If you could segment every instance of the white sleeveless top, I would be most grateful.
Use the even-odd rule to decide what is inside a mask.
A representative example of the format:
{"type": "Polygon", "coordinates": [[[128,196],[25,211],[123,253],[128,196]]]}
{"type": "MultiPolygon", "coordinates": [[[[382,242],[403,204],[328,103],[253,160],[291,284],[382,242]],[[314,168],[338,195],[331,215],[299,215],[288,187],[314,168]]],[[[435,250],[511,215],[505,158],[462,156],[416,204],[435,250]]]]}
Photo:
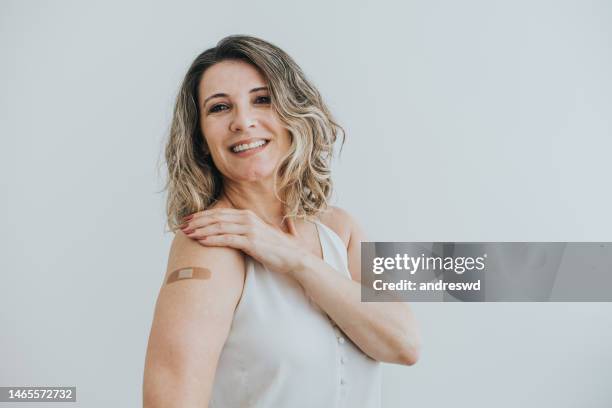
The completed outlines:
{"type": "MultiPolygon", "coordinates": [[[[281,273],[271,272],[249,256],[244,256],[247,263],[245,283],[241,298],[236,308],[228,337],[221,353],[214,381],[210,408],[278,407],[283,408],[379,408],[381,404],[381,364],[365,355],[306,294],[300,284],[294,279],[281,273]]],[[[347,261],[347,248],[335,232],[320,222],[316,223],[325,261],[340,273],[350,278],[347,261]]]]}

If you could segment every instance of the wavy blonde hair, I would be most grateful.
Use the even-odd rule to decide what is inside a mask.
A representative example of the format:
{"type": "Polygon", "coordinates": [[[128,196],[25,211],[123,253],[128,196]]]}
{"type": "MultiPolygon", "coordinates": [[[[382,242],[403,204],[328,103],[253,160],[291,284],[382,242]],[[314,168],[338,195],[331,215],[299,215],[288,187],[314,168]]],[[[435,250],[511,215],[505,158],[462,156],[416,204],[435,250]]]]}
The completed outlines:
{"type": "Polygon", "coordinates": [[[247,62],[258,68],[268,82],[272,105],[290,133],[291,143],[288,153],[280,162],[275,173],[276,196],[286,207],[286,217],[311,217],[326,209],[332,190],[330,167],[334,147],[338,134],[342,134],[342,148],[345,138],[345,130],[336,123],[317,90],[308,80],[300,68],[289,55],[275,45],[254,37],[242,35],[234,35],[223,38],[216,46],[199,54],[188,69],[177,96],[168,140],[165,149],[168,178],[163,190],[168,190],[166,206],[167,223],[171,230],[176,230],[186,215],[207,209],[215,203],[223,191],[222,176],[214,164],[199,125],[200,112],[198,100],[198,87],[204,72],[213,65],[224,60],[239,60],[247,62]]]}

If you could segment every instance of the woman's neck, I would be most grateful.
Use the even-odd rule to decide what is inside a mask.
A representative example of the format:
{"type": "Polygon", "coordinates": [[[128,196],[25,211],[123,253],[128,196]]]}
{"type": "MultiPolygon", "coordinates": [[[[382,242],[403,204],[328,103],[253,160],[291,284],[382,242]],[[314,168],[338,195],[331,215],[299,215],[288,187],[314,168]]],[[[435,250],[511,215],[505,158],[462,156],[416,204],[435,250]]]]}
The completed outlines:
{"type": "Polygon", "coordinates": [[[252,211],[264,221],[282,230],[286,229],[283,222],[283,218],[285,214],[285,208],[282,202],[276,197],[273,186],[269,184],[267,185],[253,183],[243,184],[226,182],[219,201],[225,201],[233,207],[237,209],[248,209],[252,211]]]}

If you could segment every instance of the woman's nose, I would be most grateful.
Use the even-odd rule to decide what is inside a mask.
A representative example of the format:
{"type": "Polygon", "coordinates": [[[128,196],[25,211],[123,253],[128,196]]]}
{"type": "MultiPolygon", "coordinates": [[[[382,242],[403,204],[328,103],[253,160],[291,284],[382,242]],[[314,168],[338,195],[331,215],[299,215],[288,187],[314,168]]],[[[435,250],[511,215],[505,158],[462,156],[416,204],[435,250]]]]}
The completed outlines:
{"type": "Polygon", "coordinates": [[[232,119],[230,125],[230,130],[233,132],[238,132],[243,131],[248,128],[254,126],[256,121],[250,107],[246,106],[236,106],[234,110],[232,119]]]}

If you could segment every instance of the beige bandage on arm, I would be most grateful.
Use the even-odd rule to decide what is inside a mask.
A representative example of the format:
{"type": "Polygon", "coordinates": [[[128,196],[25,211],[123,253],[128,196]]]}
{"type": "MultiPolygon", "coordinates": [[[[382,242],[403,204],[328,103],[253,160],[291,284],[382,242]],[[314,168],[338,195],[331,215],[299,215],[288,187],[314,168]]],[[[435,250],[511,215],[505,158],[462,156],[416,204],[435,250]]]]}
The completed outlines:
{"type": "Polygon", "coordinates": [[[210,270],[206,268],[196,267],[184,267],[176,270],[171,273],[167,279],[166,284],[169,284],[177,281],[189,279],[203,279],[205,280],[210,278],[211,274],[210,270]]]}

